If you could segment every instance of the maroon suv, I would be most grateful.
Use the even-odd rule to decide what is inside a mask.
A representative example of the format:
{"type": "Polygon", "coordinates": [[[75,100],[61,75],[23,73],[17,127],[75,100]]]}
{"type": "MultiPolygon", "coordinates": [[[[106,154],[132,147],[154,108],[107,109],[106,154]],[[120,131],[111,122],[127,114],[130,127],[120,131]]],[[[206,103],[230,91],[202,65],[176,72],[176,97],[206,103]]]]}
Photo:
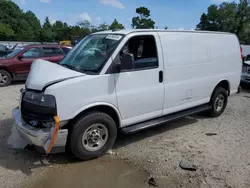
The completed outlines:
{"type": "Polygon", "coordinates": [[[0,58],[0,87],[6,86],[10,84],[13,80],[25,80],[30,70],[30,67],[33,61],[37,59],[41,59],[56,63],[60,61],[71,49],[70,47],[66,46],[47,44],[37,44],[35,45],[27,45],[21,48],[15,50],[9,54],[4,57],[0,58]]]}

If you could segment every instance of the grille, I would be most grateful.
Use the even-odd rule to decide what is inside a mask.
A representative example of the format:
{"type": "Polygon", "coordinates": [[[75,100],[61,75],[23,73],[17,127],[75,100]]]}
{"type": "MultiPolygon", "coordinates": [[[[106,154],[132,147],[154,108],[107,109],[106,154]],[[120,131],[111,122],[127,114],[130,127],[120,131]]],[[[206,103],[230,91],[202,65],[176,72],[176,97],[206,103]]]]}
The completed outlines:
{"type": "Polygon", "coordinates": [[[42,128],[50,127],[54,124],[54,120],[52,115],[44,114],[40,113],[43,111],[39,112],[31,108],[30,109],[26,102],[22,102],[21,105],[21,111],[22,119],[28,124],[33,127],[42,128]]]}
{"type": "Polygon", "coordinates": [[[54,121],[53,117],[46,116],[41,114],[35,114],[31,112],[29,112],[23,109],[21,109],[21,112],[23,120],[28,124],[33,127],[42,128],[51,127],[54,123],[54,121]]]}

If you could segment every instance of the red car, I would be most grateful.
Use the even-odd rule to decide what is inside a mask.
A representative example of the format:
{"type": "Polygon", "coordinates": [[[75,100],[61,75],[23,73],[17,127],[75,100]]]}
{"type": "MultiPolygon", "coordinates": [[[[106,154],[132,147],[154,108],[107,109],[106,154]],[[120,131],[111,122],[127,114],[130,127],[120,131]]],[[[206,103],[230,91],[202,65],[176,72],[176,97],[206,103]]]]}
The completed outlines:
{"type": "Polygon", "coordinates": [[[8,85],[14,80],[25,80],[30,70],[30,67],[33,61],[37,59],[41,59],[56,63],[60,61],[71,49],[71,47],[58,45],[44,44],[37,44],[35,45],[27,45],[21,48],[15,50],[9,54],[4,57],[0,58],[0,87],[3,87],[8,85]]]}

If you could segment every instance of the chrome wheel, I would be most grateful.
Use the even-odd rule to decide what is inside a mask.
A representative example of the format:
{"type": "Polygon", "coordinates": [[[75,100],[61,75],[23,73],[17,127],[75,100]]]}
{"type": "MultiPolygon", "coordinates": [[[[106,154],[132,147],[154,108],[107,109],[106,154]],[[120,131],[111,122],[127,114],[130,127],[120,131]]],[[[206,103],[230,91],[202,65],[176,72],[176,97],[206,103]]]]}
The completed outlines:
{"type": "Polygon", "coordinates": [[[214,105],[214,108],[216,112],[220,112],[223,108],[225,100],[225,99],[224,95],[220,94],[216,97],[214,105]]]}
{"type": "Polygon", "coordinates": [[[96,151],[103,147],[106,143],[108,139],[108,129],[102,124],[92,124],[84,133],[82,139],[82,144],[85,149],[89,151],[96,151]]]}
{"type": "Polygon", "coordinates": [[[2,73],[0,73],[0,84],[4,84],[7,83],[8,79],[8,76],[6,74],[2,73]]]}

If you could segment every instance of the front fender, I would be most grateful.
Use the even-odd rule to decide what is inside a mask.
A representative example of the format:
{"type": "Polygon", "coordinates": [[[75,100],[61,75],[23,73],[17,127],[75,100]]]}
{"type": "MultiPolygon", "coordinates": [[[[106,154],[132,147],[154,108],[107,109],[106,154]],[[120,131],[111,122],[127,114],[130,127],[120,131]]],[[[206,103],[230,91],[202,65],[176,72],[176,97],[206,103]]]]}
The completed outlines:
{"type": "Polygon", "coordinates": [[[119,123],[118,127],[121,127],[122,121],[120,113],[117,107],[110,103],[104,102],[95,102],[97,103],[93,103],[85,106],[79,109],[72,115],[70,119],[74,119],[76,116],[85,111],[94,107],[103,106],[111,107],[116,113],[119,119],[119,123]]]}

